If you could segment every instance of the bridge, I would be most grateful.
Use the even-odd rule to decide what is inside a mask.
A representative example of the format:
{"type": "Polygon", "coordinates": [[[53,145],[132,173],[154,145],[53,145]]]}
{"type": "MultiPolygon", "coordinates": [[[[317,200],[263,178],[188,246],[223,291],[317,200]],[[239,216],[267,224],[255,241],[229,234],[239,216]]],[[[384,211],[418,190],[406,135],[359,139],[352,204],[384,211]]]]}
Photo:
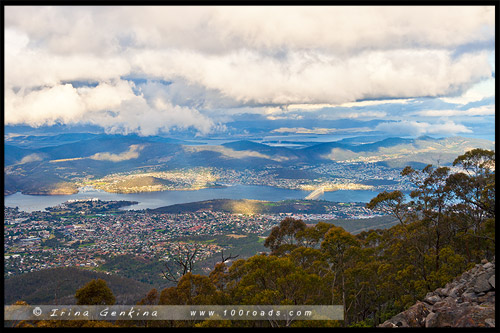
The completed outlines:
{"type": "Polygon", "coordinates": [[[324,194],[324,187],[321,187],[315,190],[305,197],[305,200],[315,200],[324,194]]]}

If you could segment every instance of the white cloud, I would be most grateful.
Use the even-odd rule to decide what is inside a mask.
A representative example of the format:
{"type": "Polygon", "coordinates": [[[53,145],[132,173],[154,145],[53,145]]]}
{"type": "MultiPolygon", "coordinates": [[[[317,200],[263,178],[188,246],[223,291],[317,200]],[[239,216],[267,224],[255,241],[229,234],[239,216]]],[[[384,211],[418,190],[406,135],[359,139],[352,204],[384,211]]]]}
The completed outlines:
{"type": "Polygon", "coordinates": [[[222,146],[184,146],[185,151],[194,152],[210,151],[220,153],[222,157],[233,159],[256,158],[268,159],[276,161],[281,162],[289,160],[289,157],[276,155],[272,156],[266,155],[256,151],[252,151],[246,150],[242,151],[238,151],[222,146]]]}
{"type": "Polygon", "coordinates": [[[46,7],[12,6],[5,9],[6,26],[18,28],[38,40],[44,40],[51,50],[58,53],[79,52],[121,52],[124,47],[147,48],[177,48],[198,50],[207,53],[220,53],[242,48],[277,50],[285,48],[302,49],[325,49],[339,53],[350,53],[354,50],[419,47],[430,48],[452,48],[474,41],[492,40],[494,36],[494,6],[419,6],[415,7],[407,6],[265,6],[195,6],[150,6],[74,7],[66,6],[46,7]]]}
{"type": "Polygon", "coordinates": [[[52,125],[58,122],[71,123],[82,120],[86,111],[76,90],[71,85],[67,84],[27,92],[22,89],[16,93],[11,89],[7,89],[5,93],[5,124],[29,124],[33,126],[52,125]]]}
{"type": "Polygon", "coordinates": [[[413,121],[405,121],[391,122],[385,122],[380,124],[375,127],[375,130],[386,132],[394,135],[413,136],[417,136],[429,134],[446,135],[454,135],[460,133],[472,133],[472,131],[462,124],[457,124],[452,121],[448,121],[440,123],[432,123],[413,121]]]}
{"type": "Polygon", "coordinates": [[[374,106],[388,104],[406,104],[410,101],[412,100],[408,99],[394,99],[388,100],[383,99],[379,100],[370,100],[355,102],[344,103],[337,106],[344,107],[361,107],[374,106]]]}
{"type": "Polygon", "coordinates": [[[451,52],[440,50],[404,50],[365,52],[345,59],[330,55],[324,55],[322,60],[310,64],[303,60],[312,54],[305,52],[290,52],[286,59],[278,59],[264,56],[254,51],[242,50],[237,52],[220,56],[208,56],[197,53],[180,51],[169,52],[145,51],[136,55],[134,68],[150,76],[154,75],[170,81],[182,76],[186,81],[219,91],[222,95],[243,103],[258,104],[300,104],[306,103],[317,104],[321,103],[340,104],[358,100],[379,97],[402,98],[418,96],[436,96],[454,93],[473,84],[490,75],[490,66],[485,52],[464,55],[457,59],[453,58],[451,52]]]}
{"type": "Polygon", "coordinates": [[[364,120],[378,118],[384,118],[387,116],[387,112],[381,111],[342,111],[338,112],[334,112],[320,115],[319,118],[324,119],[332,120],[337,119],[359,119],[364,120]]]}
{"type": "Polygon", "coordinates": [[[487,105],[485,106],[477,107],[464,110],[425,110],[416,112],[416,114],[420,116],[433,117],[447,117],[470,116],[491,116],[495,115],[495,105],[487,105]]]}
{"type": "MultiPolygon", "coordinates": [[[[232,114],[248,108],[255,112],[265,112],[267,106],[283,110],[270,113],[269,117],[281,117],[280,112],[317,110],[319,105],[351,107],[377,105],[380,99],[399,99],[400,104],[409,98],[425,96],[456,96],[490,75],[494,65],[491,61],[495,27],[494,6],[417,6],[367,6],[239,7],[138,6],[84,7],[60,6],[6,6],[5,15],[5,124],[42,124],[88,122],[102,126],[111,132],[137,132],[147,135],[178,128],[194,128],[204,134],[220,126],[212,116],[216,114],[218,120],[226,119],[221,115],[227,107],[232,114]],[[150,82],[136,86],[123,77],[169,80],[170,85],[156,85],[150,82]],[[66,83],[74,81],[94,82],[96,86],[76,88],[66,83]],[[458,47],[467,51],[457,56],[458,47]],[[474,51],[470,45],[483,45],[474,51]]],[[[485,93],[473,89],[454,102],[476,100],[485,93]]]]}
{"type": "Polygon", "coordinates": [[[102,81],[116,79],[130,72],[130,65],[127,59],[117,54],[107,57],[103,57],[95,54],[83,53],[59,54],[50,52],[46,47],[34,47],[30,45],[31,41],[26,34],[18,31],[6,28],[5,33],[6,38],[5,47],[5,85],[7,88],[14,87],[22,87],[27,88],[45,86],[54,86],[62,82],[82,80],[97,81],[102,81]]]}
{"type": "Polygon", "coordinates": [[[20,162],[19,163],[21,164],[33,162],[37,161],[41,161],[45,158],[44,154],[34,153],[33,153],[22,158],[20,162]]]}
{"type": "Polygon", "coordinates": [[[272,131],[272,132],[281,133],[285,133],[306,134],[328,134],[337,132],[338,130],[334,128],[318,128],[316,127],[311,129],[302,127],[298,128],[292,128],[282,127],[272,131]]]}
{"type": "Polygon", "coordinates": [[[191,127],[205,134],[210,132],[216,125],[212,121],[195,109],[173,105],[159,97],[152,96],[150,100],[146,100],[142,95],[136,95],[133,91],[133,84],[126,81],[119,81],[112,83],[102,83],[94,87],[74,88],[71,84],[57,85],[53,87],[32,91],[20,90],[16,92],[12,89],[6,90],[5,99],[6,110],[13,110],[17,112],[5,112],[5,124],[29,124],[33,126],[52,125],[58,123],[64,123],[68,124],[82,122],[101,126],[111,133],[139,133],[143,135],[154,135],[162,131],[167,132],[175,127],[186,129],[191,127]]]}
{"type": "Polygon", "coordinates": [[[101,153],[97,153],[89,157],[90,159],[104,161],[119,162],[127,160],[139,158],[140,152],[144,147],[143,145],[130,145],[128,151],[119,154],[115,154],[107,152],[101,153]]]}
{"type": "Polygon", "coordinates": [[[495,96],[495,78],[489,78],[478,83],[463,93],[462,95],[454,97],[444,97],[440,99],[448,103],[460,104],[464,105],[471,102],[479,101],[485,98],[495,96]]]}

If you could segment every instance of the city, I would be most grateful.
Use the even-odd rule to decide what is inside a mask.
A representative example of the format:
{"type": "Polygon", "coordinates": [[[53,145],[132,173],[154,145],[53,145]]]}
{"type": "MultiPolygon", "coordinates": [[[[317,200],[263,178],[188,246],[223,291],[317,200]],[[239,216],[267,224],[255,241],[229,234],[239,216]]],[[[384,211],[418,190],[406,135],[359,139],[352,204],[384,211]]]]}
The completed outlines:
{"type": "Polygon", "coordinates": [[[196,246],[198,250],[197,260],[205,259],[230,248],[225,248],[209,242],[193,242],[185,239],[201,236],[231,235],[235,237],[252,234],[259,236],[263,240],[266,234],[286,216],[291,216],[297,219],[301,219],[307,223],[343,218],[351,219],[384,215],[383,213],[371,211],[359,203],[332,203],[327,214],[293,214],[289,213],[271,214],[235,214],[224,212],[205,211],[177,214],[162,214],[139,211],[124,211],[109,213],[93,213],[89,211],[82,211],[80,207],[70,212],[66,207],[53,208],[48,212],[22,212],[15,208],[4,207],[4,221],[5,277],[48,268],[72,266],[92,268],[98,267],[104,263],[106,258],[123,255],[131,255],[148,259],[157,258],[167,261],[171,260],[178,247],[187,248],[196,246]]]}
{"type": "Polygon", "coordinates": [[[344,189],[355,190],[361,190],[390,191],[394,190],[409,191],[412,187],[401,177],[399,169],[386,167],[375,163],[349,162],[351,163],[330,163],[317,166],[301,166],[284,169],[270,166],[262,169],[250,169],[238,170],[229,168],[211,167],[186,168],[166,171],[159,171],[157,167],[131,172],[112,174],[105,177],[96,179],[87,177],[78,182],[79,187],[92,187],[109,192],[127,193],[148,192],[171,190],[198,190],[203,188],[224,186],[229,184],[258,185],[270,186],[278,188],[309,191],[313,191],[319,188],[323,188],[327,191],[344,189]]]}

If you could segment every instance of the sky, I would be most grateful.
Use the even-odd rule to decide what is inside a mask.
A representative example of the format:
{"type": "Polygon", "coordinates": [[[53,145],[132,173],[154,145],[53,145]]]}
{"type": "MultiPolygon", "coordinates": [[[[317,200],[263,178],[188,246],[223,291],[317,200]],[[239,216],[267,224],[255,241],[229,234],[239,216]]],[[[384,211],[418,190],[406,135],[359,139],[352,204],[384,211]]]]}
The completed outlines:
{"type": "Polygon", "coordinates": [[[26,125],[34,127],[87,124],[99,127],[108,133],[149,135],[168,134],[174,131],[187,131],[197,136],[249,134],[254,127],[278,135],[305,134],[384,134],[404,136],[464,136],[494,139],[495,95],[495,6],[265,6],[160,6],[83,6],[5,6],[5,47],[5,125],[26,125]]]}

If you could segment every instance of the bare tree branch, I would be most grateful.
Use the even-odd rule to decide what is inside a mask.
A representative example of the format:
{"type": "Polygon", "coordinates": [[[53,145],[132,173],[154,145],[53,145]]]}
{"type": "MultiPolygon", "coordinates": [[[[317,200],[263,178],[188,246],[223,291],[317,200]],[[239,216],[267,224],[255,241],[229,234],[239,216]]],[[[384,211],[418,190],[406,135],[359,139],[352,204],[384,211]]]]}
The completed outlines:
{"type": "Polygon", "coordinates": [[[229,260],[234,259],[238,257],[240,256],[238,255],[233,256],[232,257],[231,252],[228,257],[225,258],[223,253],[223,249],[221,252],[221,257],[222,261],[220,262],[224,263],[229,260]]]}
{"type": "Polygon", "coordinates": [[[174,275],[174,273],[167,263],[165,263],[165,267],[167,272],[162,271],[163,276],[168,280],[176,283],[179,281],[179,277],[181,277],[189,272],[193,270],[196,255],[197,255],[200,248],[198,244],[195,244],[194,250],[187,247],[183,248],[179,245],[177,246],[175,256],[172,260],[180,269],[174,275]]]}

